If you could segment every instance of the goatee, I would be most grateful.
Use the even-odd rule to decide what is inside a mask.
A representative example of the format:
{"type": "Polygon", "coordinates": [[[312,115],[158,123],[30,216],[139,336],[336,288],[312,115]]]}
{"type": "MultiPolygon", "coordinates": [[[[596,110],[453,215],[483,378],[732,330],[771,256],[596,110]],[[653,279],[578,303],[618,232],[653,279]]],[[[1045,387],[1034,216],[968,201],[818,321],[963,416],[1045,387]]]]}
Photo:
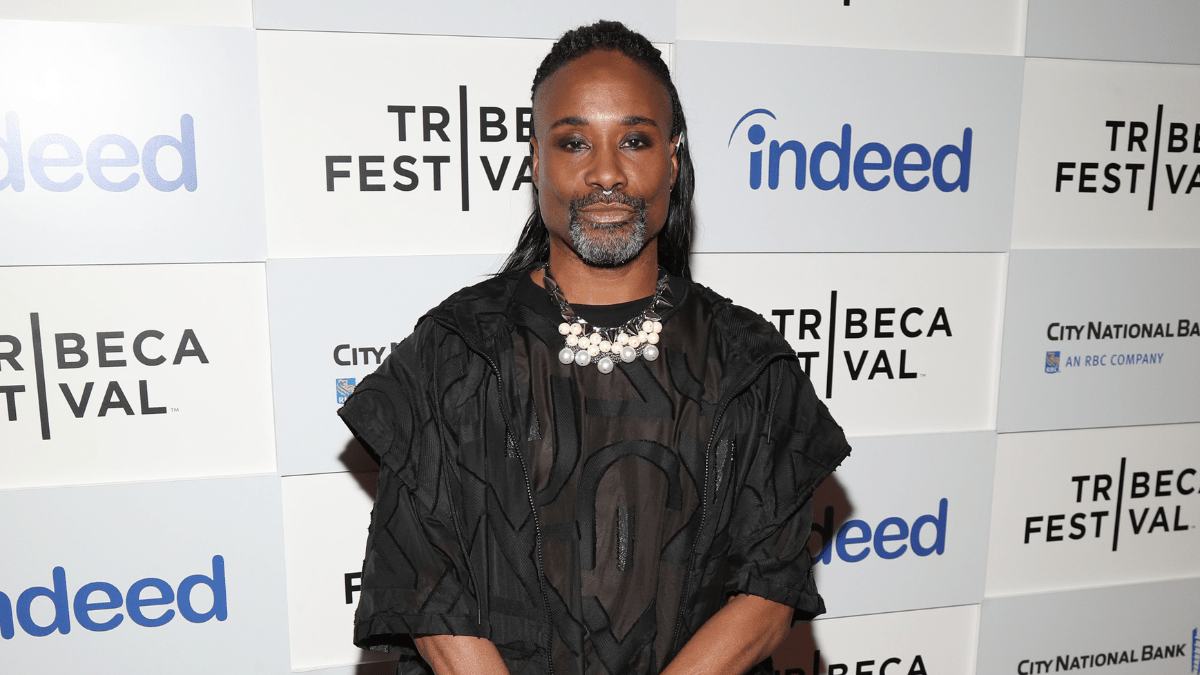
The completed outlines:
{"type": "Polygon", "coordinates": [[[597,191],[586,196],[573,198],[568,205],[570,240],[575,251],[586,264],[602,267],[613,267],[622,265],[636,258],[645,245],[647,207],[645,200],[620,193],[605,195],[597,191]],[[580,219],[580,210],[594,204],[621,204],[634,208],[634,217],[626,222],[609,224],[585,223],[580,219]]]}

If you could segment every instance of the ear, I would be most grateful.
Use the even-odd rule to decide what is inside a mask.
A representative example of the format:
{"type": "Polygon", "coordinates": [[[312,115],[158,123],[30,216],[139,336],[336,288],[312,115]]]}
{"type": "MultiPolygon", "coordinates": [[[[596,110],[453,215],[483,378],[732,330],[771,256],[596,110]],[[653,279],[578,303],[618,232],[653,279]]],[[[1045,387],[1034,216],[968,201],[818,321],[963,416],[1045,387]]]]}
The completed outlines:
{"type": "Polygon", "coordinates": [[[532,180],[535,190],[538,188],[539,174],[539,144],[536,137],[531,137],[530,142],[532,153],[531,168],[532,180]]]}

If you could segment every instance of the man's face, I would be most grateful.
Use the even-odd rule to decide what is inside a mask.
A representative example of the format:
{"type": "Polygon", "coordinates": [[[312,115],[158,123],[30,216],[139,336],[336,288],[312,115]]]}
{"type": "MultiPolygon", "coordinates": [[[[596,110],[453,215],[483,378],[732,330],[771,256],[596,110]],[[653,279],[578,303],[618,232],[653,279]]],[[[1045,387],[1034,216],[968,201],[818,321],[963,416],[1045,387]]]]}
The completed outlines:
{"type": "Polygon", "coordinates": [[[671,132],[671,105],[668,92],[649,70],[616,51],[594,51],[567,64],[541,85],[534,105],[533,174],[542,216],[553,238],[560,240],[587,263],[602,266],[617,266],[634,259],[665,224],[671,190],[678,168],[671,132]]]}

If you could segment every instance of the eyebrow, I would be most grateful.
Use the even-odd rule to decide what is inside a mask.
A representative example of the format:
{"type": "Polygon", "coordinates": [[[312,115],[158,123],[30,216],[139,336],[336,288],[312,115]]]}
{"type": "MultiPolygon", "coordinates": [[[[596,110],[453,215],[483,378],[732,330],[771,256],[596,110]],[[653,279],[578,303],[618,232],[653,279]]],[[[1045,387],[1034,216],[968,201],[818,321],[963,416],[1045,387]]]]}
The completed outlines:
{"type": "MultiPolygon", "coordinates": [[[[586,118],[575,116],[568,116],[553,122],[550,128],[553,129],[562,126],[588,126],[591,122],[586,118]]],[[[648,125],[658,128],[657,122],[650,118],[642,116],[626,116],[621,119],[621,124],[627,126],[648,125]]]]}

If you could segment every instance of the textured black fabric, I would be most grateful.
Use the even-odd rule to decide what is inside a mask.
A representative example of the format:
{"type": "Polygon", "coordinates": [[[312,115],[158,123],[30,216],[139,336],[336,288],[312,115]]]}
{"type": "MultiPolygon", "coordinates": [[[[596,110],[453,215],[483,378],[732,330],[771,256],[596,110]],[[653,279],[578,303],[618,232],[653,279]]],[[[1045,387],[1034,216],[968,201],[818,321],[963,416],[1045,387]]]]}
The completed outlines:
{"type": "Polygon", "coordinates": [[[409,636],[422,633],[472,635],[493,640],[512,673],[562,673],[657,673],[732,593],[752,593],[797,608],[797,618],[809,618],[825,610],[813,583],[808,549],[813,489],[850,452],[843,435],[799,368],[794,354],[770,324],[697,284],[674,278],[658,361],[621,364],[609,375],[556,361],[562,340],[548,311],[514,301],[520,275],[507,275],[462,290],[426,316],[376,373],[364,379],[339,413],[381,466],[355,625],[356,645],[399,650],[405,657],[399,672],[423,672],[409,636]]]}

